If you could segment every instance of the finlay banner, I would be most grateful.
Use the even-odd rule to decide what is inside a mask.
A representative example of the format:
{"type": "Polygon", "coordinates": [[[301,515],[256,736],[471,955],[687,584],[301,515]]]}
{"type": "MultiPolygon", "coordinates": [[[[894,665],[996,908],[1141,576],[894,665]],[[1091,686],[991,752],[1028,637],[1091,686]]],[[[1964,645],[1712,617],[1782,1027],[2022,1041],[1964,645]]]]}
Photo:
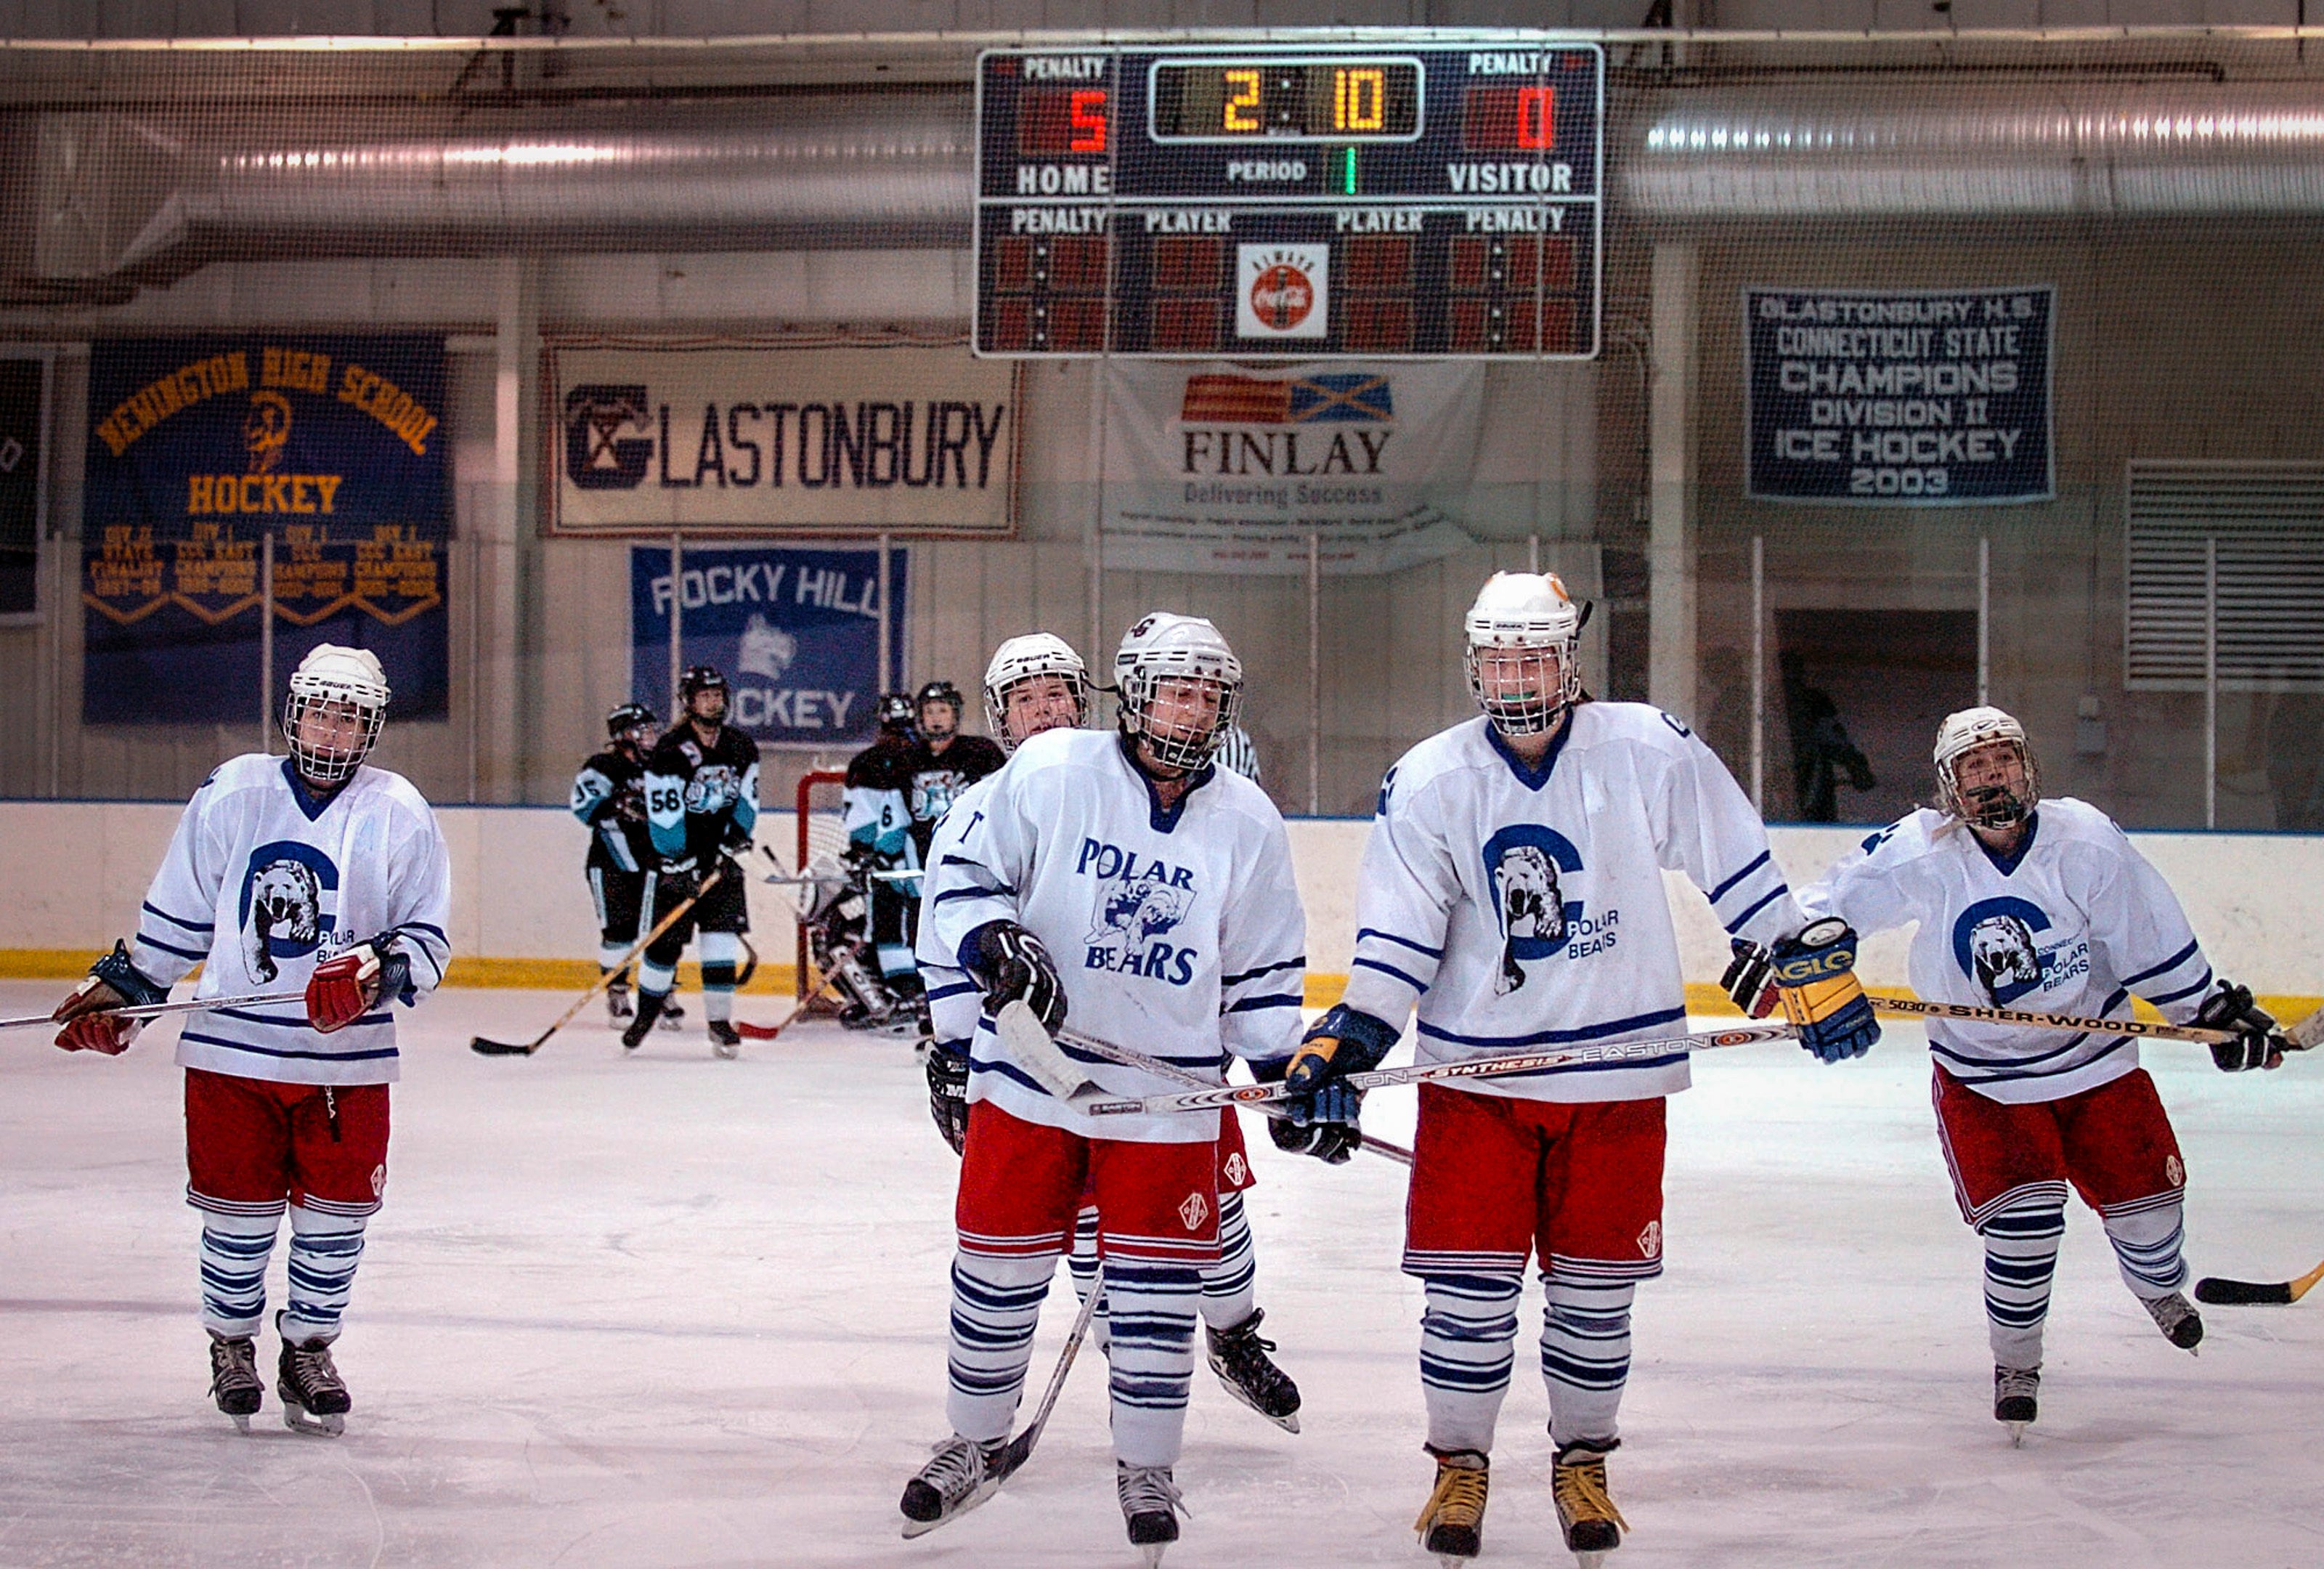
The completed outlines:
{"type": "Polygon", "coordinates": [[[90,352],[83,510],[84,722],[92,725],[240,722],[278,708],[288,674],[309,647],[322,641],[368,648],[383,660],[392,692],[390,719],[442,717],[449,694],[445,548],[450,531],[444,339],[438,335],[248,334],[96,341],[90,352]],[[262,699],[263,540],[274,537],[275,691],[262,699]]]}
{"type": "Polygon", "coordinates": [[[1306,570],[1311,533],[1315,536],[1322,571],[1344,574],[1389,573],[1449,554],[1471,543],[1462,525],[1482,422],[1483,374],[1480,365],[1396,364],[1371,367],[1335,362],[1256,373],[1222,365],[1120,364],[1107,366],[1102,512],[1108,565],[1185,573],[1294,573],[1306,570]]]}
{"type": "Polygon", "coordinates": [[[1007,537],[1013,530],[1019,423],[1016,371],[1006,362],[974,359],[964,346],[812,347],[595,341],[551,346],[549,373],[562,431],[555,445],[552,529],[564,535],[726,534],[825,536],[847,533],[1007,537]]]}

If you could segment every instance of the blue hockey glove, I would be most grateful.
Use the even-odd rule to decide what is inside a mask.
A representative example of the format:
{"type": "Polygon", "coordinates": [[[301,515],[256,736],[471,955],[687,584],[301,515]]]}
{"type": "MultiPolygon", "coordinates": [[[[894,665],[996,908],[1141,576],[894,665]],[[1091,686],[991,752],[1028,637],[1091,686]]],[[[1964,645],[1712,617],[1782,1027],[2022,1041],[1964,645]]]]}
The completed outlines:
{"type": "MultiPolygon", "coordinates": [[[[1341,1003],[1329,1010],[1307,1033],[1284,1068],[1281,1080],[1291,1093],[1285,1103],[1289,1123],[1295,1130],[1337,1123],[1355,1134],[1363,1094],[1343,1082],[1348,1075],[1368,1071],[1378,1066],[1397,1041],[1398,1031],[1384,1021],[1341,1003]]],[[[1360,1145],[1360,1140],[1341,1152],[1341,1160],[1360,1145]]]]}
{"type": "MultiPolygon", "coordinates": [[[[1362,1148],[1362,1135],[1352,1109],[1346,1120],[1318,1119],[1311,1114],[1304,1121],[1296,1121],[1292,1113],[1268,1116],[1268,1131],[1275,1146],[1286,1153],[1307,1155],[1332,1165],[1343,1164],[1362,1148]]],[[[1262,1084],[1281,1083],[1291,1058],[1266,1062],[1255,1061],[1250,1065],[1255,1080],[1262,1084]]],[[[1341,1095],[1360,1105],[1360,1096],[1338,1085],[1341,1095]]]]}
{"type": "Polygon", "coordinates": [[[1880,1028],[1853,970],[1858,936],[1839,918],[1829,918],[1812,923],[1796,936],[1777,941],[1770,951],[1770,960],[1785,1018],[1799,1033],[1803,1047],[1826,1064],[1863,1056],[1879,1038],[1880,1028]]]}

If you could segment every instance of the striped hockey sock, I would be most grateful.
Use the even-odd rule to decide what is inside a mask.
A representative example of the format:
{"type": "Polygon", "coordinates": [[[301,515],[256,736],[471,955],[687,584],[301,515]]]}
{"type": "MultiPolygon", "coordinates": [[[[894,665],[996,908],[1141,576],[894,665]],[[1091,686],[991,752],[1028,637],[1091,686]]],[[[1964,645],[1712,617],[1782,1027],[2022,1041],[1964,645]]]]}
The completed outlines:
{"type": "Polygon", "coordinates": [[[216,1334],[231,1338],[248,1338],[256,1333],[263,1319],[265,1298],[265,1275],[281,1222],[280,1209],[262,1214],[241,1214],[205,1212],[198,1250],[202,1324],[216,1334]]]}
{"type": "Polygon", "coordinates": [[[949,1336],[947,1413],[955,1434],[982,1443],[1006,1437],[1022,1394],[1036,1324],[1057,1260],[1053,1253],[1028,1258],[991,1256],[956,1251],[952,1270],[952,1308],[949,1336]]]}
{"type": "Polygon", "coordinates": [[[706,1020],[731,1020],[733,995],[738,971],[739,942],[734,933],[699,933],[697,939],[706,1020]]]}
{"type": "Polygon", "coordinates": [[[1103,1272],[1110,1325],[1111,1426],[1116,1456],[1130,1466],[1170,1466],[1178,1459],[1195,1352],[1195,1324],[1202,1288],[1201,1274],[1191,1265],[1114,1257],[1105,1260],[1103,1272]]]}
{"type": "Polygon", "coordinates": [[[1512,1371],[1521,1277],[1514,1275],[1425,1276],[1425,1301],[1420,1352],[1421,1380],[1428,1415],[1428,1444],[1438,1453],[1463,1450],[1489,1453],[1499,1407],[1507,1392],[1512,1371]]]}
{"type": "MultiPolygon", "coordinates": [[[[1091,1292],[1098,1288],[1100,1271],[1098,1250],[1099,1214],[1095,1204],[1085,1204],[1078,1211],[1071,1251],[1068,1256],[1068,1266],[1077,1302],[1086,1301],[1091,1292]]],[[[1092,1344],[1103,1355],[1108,1350],[1110,1337],[1106,1302],[1101,1301],[1092,1321],[1090,1334],[1092,1344]]]]}
{"type": "Polygon", "coordinates": [[[1244,1323],[1256,1309],[1256,1258],[1240,1193],[1222,1191],[1218,1195],[1220,1261],[1203,1269],[1200,1313],[1206,1324],[1217,1329],[1231,1329],[1244,1323]]]}
{"type": "Polygon", "coordinates": [[[1618,1415],[1629,1369],[1631,1347],[1631,1308],[1636,1288],[1633,1281],[1578,1278],[1549,1270],[1543,1277],[1546,1295],[1541,1345],[1541,1367],[1549,1401],[1552,1435],[1559,1443],[1616,1438],[1618,1415]]]}
{"type": "Polygon", "coordinates": [[[337,1339],[364,1246],[366,1216],[332,1214],[300,1206],[290,1207],[291,1233],[288,1264],[288,1311],[281,1325],[286,1339],[302,1343],[311,1340],[332,1341],[337,1339]]]}
{"type": "Polygon", "coordinates": [[[1979,1228],[1986,1242],[1985,1296],[1991,1347],[1997,1366],[2028,1371],[2041,1365],[2043,1336],[2057,1257],[2064,1229],[2063,1200],[2047,1192],[2031,1195],[1991,1214],[1979,1228]]]}
{"type": "Polygon", "coordinates": [[[2189,1272],[2181,1254],[2183,1240],[2183,1201],[2175,1193],[2113,1208],[2102,1214],[2104,1227],[2116,1253],[2122,1278],[2131,1292],[2144,1302],[2161,1298],[2184,1288],[2189,1272]]]}

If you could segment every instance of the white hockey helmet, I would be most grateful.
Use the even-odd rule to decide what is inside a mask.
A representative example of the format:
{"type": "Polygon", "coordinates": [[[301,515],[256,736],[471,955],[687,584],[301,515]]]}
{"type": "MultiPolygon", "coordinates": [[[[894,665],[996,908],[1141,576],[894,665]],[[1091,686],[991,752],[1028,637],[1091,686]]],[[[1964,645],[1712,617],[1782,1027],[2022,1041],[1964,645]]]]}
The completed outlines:
{"type": "Polygon", "coordinates": [[[299,772],[311,782],[335,784],[351,776],[377,741],[391,694],[383,667],[372,651],[322,642],[309,651],[290,676],[282,724],[290,751],[299,772]],[[302,734],[305,721],[315,710],[344,705],[361,724],[354,739],[324,743],[311,742],[302,734]]]}
{"type": "Polygon", "coordinates": [[[1977,706],[1950,714],[1941,724],[1933,752],[1938,780],[1939,808],[1976,827],[2003,828],[2023,821],[2031,815],[2039,800],[2038,775],[2024,726],[2015,717],[1995,706],[1977,706]],[[1957,764],[1968,753],[1991,745],[2012,748],[2020,762],[2024,781],[2022,791],[1997,785],[1972,789],[1965,798],[1956,779],[1957,764]]]}
{"type": "Polygon", "coordinates": [[[1114,675],[1120,699],[1119,723],[1124,734],[1143,741],[1155,761],[1167,767],[1193,770],[1206,763],[1239,715],[1243,674],[1240,660],[1217,628],[1207,619],[1155,611],[1140,618],[1126,634],[1115,656],[1114,675]],[[1207,723],[1197,726],[1167,721],[1157,712],[1161,686],[1167,680],[1206,683],[1216,694],[1215,708],[1207,723]]]}
{"type": "Polygon", "coordinates": [[[991,733],[1005,751],[1012,751],[1019,740],[1010,734],[1006,721],[1010,690],[1021,683],[1039,677],[1056,677],[1065,681],[1075,706],[1074,726],[1085,725],[1089,715],[1091,685],[1084,662],[1067,642],[1055,633],[1041,632],[1010,638],[996,648],[983,678],[983,699],[991,733]]]}
{"type": "Polygon", "coordinates": [[[1473,697],[1496,728],[1509,735],[1537,734],[1553,727],[1564,710],[1582,694],[1577,649],[1582,616],[1555,574],[1497,572],[1488,580],[1464,617],[1466,670],[1473,697]],[[1494,659],[1497,678],[1489,693],[1485,681],[1482,657],[1488,651],[1509,651],[1520,654],[1513,672],[1508,657],[1494,659]]]}

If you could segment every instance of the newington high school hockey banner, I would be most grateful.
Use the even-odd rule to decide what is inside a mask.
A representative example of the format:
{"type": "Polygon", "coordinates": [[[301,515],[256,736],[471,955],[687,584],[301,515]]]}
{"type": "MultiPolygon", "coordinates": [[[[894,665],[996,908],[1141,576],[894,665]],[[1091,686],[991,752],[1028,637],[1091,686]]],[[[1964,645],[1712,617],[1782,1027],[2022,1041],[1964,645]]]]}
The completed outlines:
{"type": "Polygon", "coordinates": [[[248,723],[261,711],[263,540],[274,537],[275,684],[265,707],[278,710],[289,670],[320,641],[370,649],[382,660],[392,690],[392,717],[442,717],[448,688],[445,548],[449,533],[445,349],[440,336],[244,335],[96,341],[90,357],[83,549],[85,724],[248,723]]]}
{"type": "Polygon", "coordinates": [[[964,346],[792,346],[595,339],[552,345],[550,374],[560,427],[555,450],[553,531],[571,536],[907,534],[1005,537],[1012,531],[1019,430],[1016,374],[1009,365],[973,359],[964,346]]]}
{"type": "Polygon", "coordinates": [[[1107,366],[1102,460],[1104,547],[1109,566],[1184,573],[1293,573],[1305,571],[1312,532],[1324,573],[1386,573],[1439,558],[1471,542],[1462,523],[1478,448],[1482,413],[1483,370],[1473,365],[1330,363],[1259,371],[1222,365],[1120,364],[1107,366]]]}

